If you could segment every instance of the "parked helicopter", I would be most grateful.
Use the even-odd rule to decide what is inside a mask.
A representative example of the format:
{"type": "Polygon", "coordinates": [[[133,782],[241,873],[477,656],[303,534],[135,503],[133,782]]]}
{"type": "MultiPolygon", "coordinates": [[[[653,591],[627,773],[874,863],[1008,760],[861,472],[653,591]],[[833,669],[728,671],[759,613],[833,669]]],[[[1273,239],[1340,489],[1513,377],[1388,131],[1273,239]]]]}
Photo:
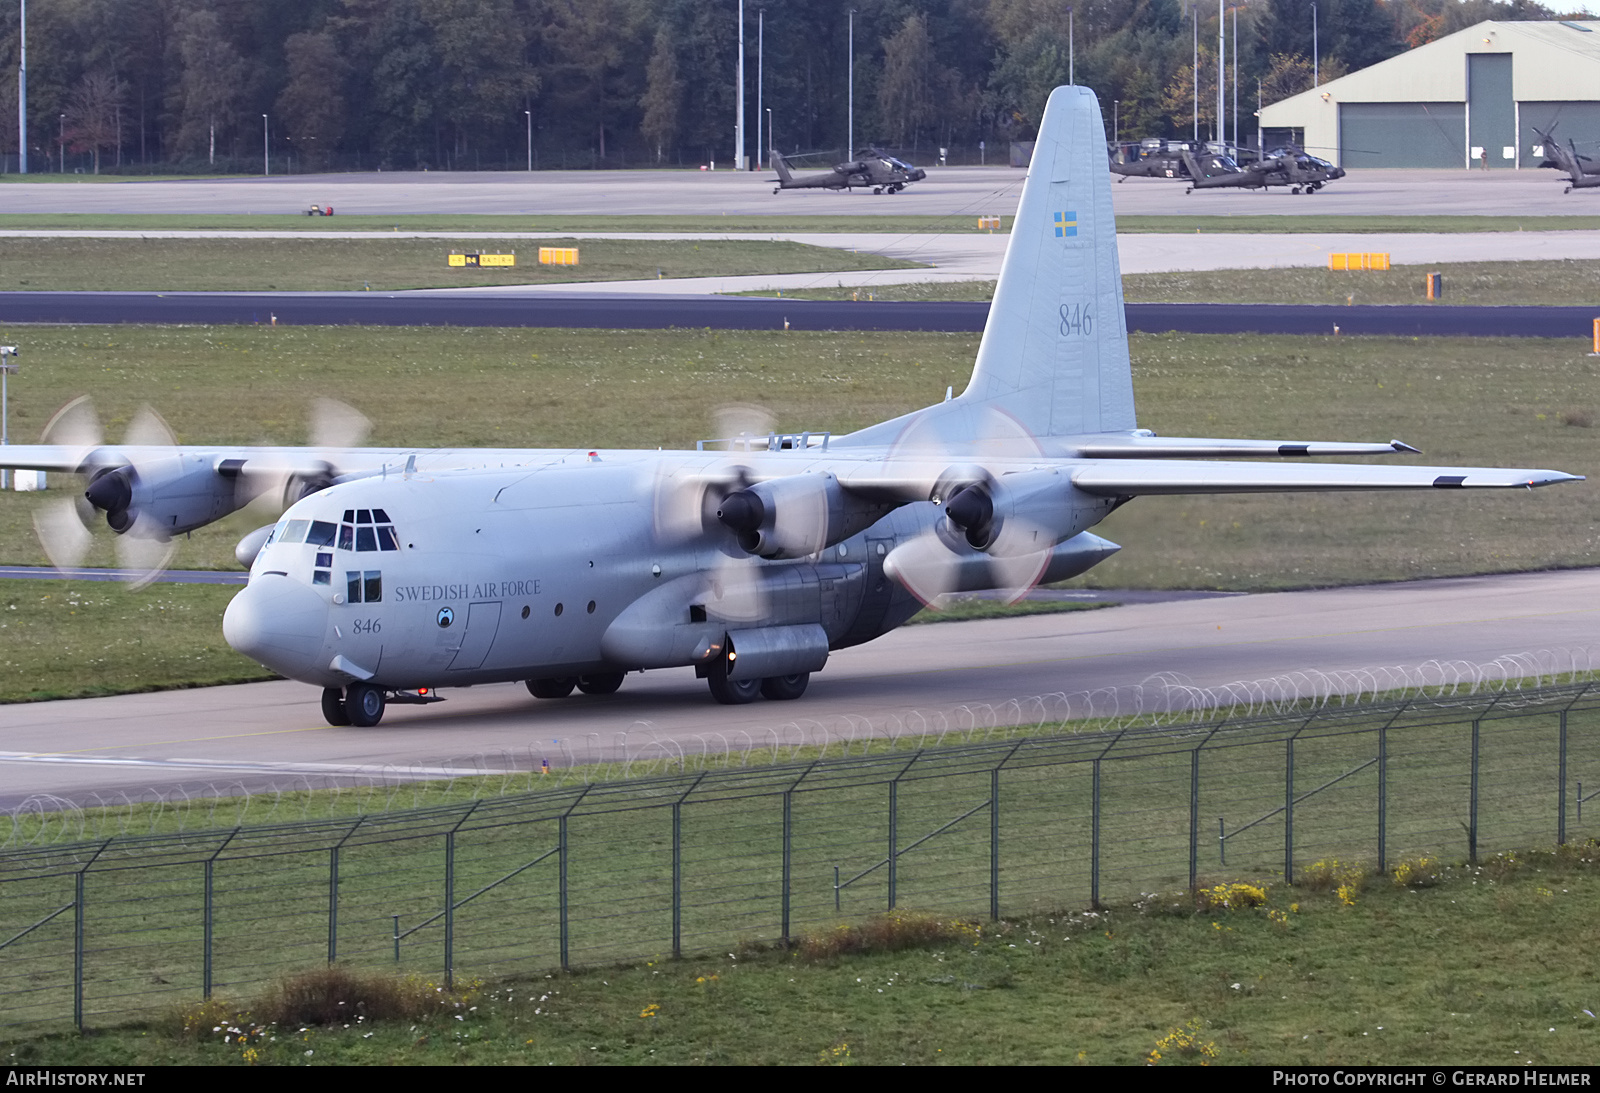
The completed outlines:
{"type": "Polygon", "coordinates": [[[77,509],[85,500],[126,543],[147,545],[158,566],[176,537],[239,509],[262,491],[282,491],[291,503],[279,521],[245,536],[235,551],[251,577],[227,608],[222,629],[233,648],[288,677],[321,688],[323,715],[331,725],[375,726],[389,705],[439,702],[435,688],[523,680],[536,698],[615,692],[630,671],[692,667],[719,703],[798,699],[832,652],[886,634],[943,593],[1001,588],[1013,599],[1035,584],[1080,574],[1121,548],[1089,530],[1138,496],[1359,490],[1524,489],[1577,479],[1555,470],[1244,461],[1253,457],[1375,455],[1415,451],[1402,444],[1161,437],[1138,427],[1101,111],[1091,90],[1069,85],[1050,94],[970,383],[961,395],[844,436],[803,432],[744,438],[709,451],[372,448],[331,446],[335,428],[314,448],[176,447],[143,417],[125,445],[106,444],[82,401],[57,416],[43,445],[0,447],[0,466],[81,474],[89,482],[83,501],[61,500],[36,525],[53,562],[74,565],[90,536],[77,509]]]}
{"type": "Polygon", "coordinates": [[[876,149],[868,149],[858,158],[834,165],[830,171],[798,176],[794,175],[783,155],[775,151],[771,153],[772,164],[778,175],[774,195],[782,190],[813,188],[835,190],[847,190],[858,187],[872,189],[874,194],[897,194],[909,184],[926,178],[926,171],[876,149]]]}
{"type": "Polygon", "coordinates": [[[1548,132],[1534,128],[1542,143],[1545,160],[1540,166],[1552,166],[1568,174],[1568,184],[1564,192],[1569,193],[1574,189],[1600,187],[1600,168],[1590,170],[1594,165],[1592,161],[1578,153],[1574,142],[1569,138],[1567,147],[1563,147],[1554,137],[1555,127],[1553,123],[1548,132]]]}
{"type": "Polygon", "coordinates": [[[1242,167],[1229,156],[1214,152],[1197,154],[1187,151],[1182,153],[1191,181],[1186,193],[1199,189],[1241,188],[1263,190],[1275,186],[1290,187],[1293,194],[1313,194],[1329,182],[1345,176],[1344,169],[1291,146],[1273,150],[1247,166],[1242,167]]]}

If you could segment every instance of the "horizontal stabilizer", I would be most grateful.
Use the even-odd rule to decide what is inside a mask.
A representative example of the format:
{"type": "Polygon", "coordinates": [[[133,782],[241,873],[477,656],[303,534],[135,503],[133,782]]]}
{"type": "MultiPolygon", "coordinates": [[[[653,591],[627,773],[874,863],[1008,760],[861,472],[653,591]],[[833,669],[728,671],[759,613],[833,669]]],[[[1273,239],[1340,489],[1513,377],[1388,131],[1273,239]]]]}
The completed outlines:
{"type": "Polygon", "coordinates": [[[1167,495],[1278,492],[1365,491],[1423,489],[1530,488],[1577,480],[1583,477],[1552,470],[1442,467],[1394,467],[1340,464],[1264,464],[1173,460],[1123,461],[1090,463],[1075,469],[1071,476],[1073,485],[1089,495],[1122,497],[1167,495]]]}
{"type": "Polygon", "coordinates": [[[1219,439],[1128,435],[1095,438],[1081,443],[1068,441],[1070,449],[1081,458],[1141,459],[1158,458],[1246,458],[1254,456],[1306,457],[1325,456],[1383,455],[1401,452],[1417,454],[1419,450],[1398,440],[1381,443],[1219,439]]]}

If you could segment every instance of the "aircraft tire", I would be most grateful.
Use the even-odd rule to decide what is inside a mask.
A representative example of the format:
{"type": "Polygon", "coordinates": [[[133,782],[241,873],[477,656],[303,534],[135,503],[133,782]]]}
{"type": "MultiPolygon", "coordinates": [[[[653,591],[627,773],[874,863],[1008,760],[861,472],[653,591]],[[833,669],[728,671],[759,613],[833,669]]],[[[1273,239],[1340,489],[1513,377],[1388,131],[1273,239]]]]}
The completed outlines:
{"type": "Polygon", "coordinates": [[[792,675],[765,678],[761,682],[760,689],[763,696],[770,700],[792,700],[800,698],[807,689],[810,673],[799,673],[792,675]]]}
{"type": "Polygon", "coordinates": [[[715,701],[724,705],[736,705],[747,704],[753,701],[761,694],[763,681],[759,679],[735,681],[727,679],[727,662],[720,659],[711,666],[707,676],[708,686],[715,701]]]}
{"type": "Polygon", "coordinates": [[[577,689],[581,692],[588,695],[607,695],[615,693],[620,687],[624,681],[625,673],[618,672],[581,676],[577,678],[576,685],[577,689]]]}
{"type": "Polygon", "coordinates": [[[351,725],[350,717],[345,705],[343,693],[339,688],[325,688],[322,693],[322,713],[327,723],[331,726],[340,727],[351,725]]]}
{"type": "Polygon", "coordinates": [[[576,681],[569,676],[559,678],[531,679],[526,682],[527,689],[535,698],[550,699],[562,698],[570,695],[575,685],[576,681]]]}
{"type": "Polygon", "coordinates": [[[349,724],[358,727],[375,727],[381,720],[386,708],[386,700],[382,689],[365,683],[358,683],[350,686],[347,690],[344,704],[349,724]]]}

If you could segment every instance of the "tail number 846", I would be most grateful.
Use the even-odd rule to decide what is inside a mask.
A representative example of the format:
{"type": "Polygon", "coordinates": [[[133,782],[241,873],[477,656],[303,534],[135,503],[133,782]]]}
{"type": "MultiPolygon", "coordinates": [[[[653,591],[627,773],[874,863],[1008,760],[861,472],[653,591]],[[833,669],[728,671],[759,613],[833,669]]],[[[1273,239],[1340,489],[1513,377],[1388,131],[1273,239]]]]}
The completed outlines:
{"type": "Polygon", "coordinates": [[[1092,307],[1088,304],[1062,304],[1059,308],[1060,321],[1059,328],[1061,336],[1089,337],[1093,335],[1093,326],[1092,307]]]}

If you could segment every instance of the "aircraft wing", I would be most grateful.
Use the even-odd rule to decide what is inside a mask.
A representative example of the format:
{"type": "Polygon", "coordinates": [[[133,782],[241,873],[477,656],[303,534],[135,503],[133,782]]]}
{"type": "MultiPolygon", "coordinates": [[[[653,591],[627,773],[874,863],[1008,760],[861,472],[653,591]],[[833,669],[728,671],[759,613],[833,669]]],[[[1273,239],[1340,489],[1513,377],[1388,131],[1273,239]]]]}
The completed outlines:
{"type": "Polygon", "coordinates": [[[91,447],[67,445],[7,445],[0,448],[0,468],[75,473],[87,466],[114,466],[143,463],[176,456],[186,461],[212,462],[219,472],[234,478],[240,474],[280,475],[298,473],[326,473],[330,467],[340,474],[376,471],[385,466],[400,467],[409,457],[429,454],[417,449],[322,449],[307,447],[154,446],[105,444],[91,447]]]}
{"type": "Polygon", "coordinates": [[[1463,468],[1457,467],[1393,467],[1341,464],[1261,464],[1178,460],[1118,461],[1089,462],[1071,470],[1072,485],[1090,495],[1123,497],[1136,496],[1273,492],[1368,491],[1423,489],[1530,488],[1584,479],[1580,476],[1544,469],[1463,468]]]}

